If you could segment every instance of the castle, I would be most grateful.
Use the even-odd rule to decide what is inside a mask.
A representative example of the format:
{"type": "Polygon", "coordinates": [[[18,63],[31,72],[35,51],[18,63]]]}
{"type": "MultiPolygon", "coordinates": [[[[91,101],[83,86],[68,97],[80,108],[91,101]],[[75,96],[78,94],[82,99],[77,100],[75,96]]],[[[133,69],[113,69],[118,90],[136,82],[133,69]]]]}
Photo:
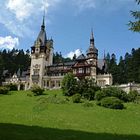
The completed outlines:
{"type": "Polygon", "coordinates": [[[98,51],[96,47],[95,48],[94,40],[93,31],[91,32],[90,43],[89,47],[87,51],[86,56],[82,54],[72,61],[63,63],[64,62],[62,62],[55,64],[53,62],[53,49],[54,51],[53,45],[53,41],[52,39],[48,40],[47,37],[45,29],[44,17],[43,22],[41,26],[41,30],[34,44],[31,48],[31,60],[30,75],[29,82],[30,88],[33,84],[37,84],[41,87],[50,89],[55,88],[60,88],[61,86],[61,82],[63,78],[68,72],[72,72],[76,78],[80,79],[83,78],[94,78],[97,84],[98,85],[102,87],[106,85],[112,85],[112,75],[107,73],[106,72],[106,67],[105,60],[98,60],[98,51]]]}
{"type": "Polygon", "coordinates": [[[53,39],[47,39],[47,35],[45,29],[45,22],[43,17],[43,21],[42,23],[40,32],[34,44],[31,48],[31,63],[30,70],[29,74],[24,77],[18,77],[15,73],[11,79],[7,79],[5,83],[4,84],[14,83],[18,85],[18,89],[20,89],[20,87],[21,83],[25,90],[31,88],[33,84],[36,84],[43,88],[48,89],[56,89],[61,88],[61,82],[64,76],[65,75],[69,72],[73,73],[74,75],[77,79],[88,78],[94,78],[97,85],[103,87],[107,85],[112,85],[112,75],[106,72],[106,64],[105,59],[98,59],[98,50],[95,46],[94,41],[93,31],[91,31],[90,44],[88,49],[87,47],[87,51],[86,55],[82,54],[75,59],[69,62],[65,62],[53,63],[53,50],[54,52],[53,43],[53,39]]]}

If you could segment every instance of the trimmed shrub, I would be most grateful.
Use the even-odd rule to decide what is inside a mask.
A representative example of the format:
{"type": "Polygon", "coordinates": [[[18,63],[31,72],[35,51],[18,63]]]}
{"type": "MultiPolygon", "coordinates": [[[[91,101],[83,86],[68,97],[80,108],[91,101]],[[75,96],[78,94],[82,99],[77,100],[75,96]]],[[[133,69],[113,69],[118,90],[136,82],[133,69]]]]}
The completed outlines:
{"type": "Polygon", "coordinates": [[[95,95],[95,100],[99,101],[103,98],[107,96],[108,95],[104,95],[106,94],[102,91],[104,90],[100,90],[96,92],[95,95]]]}
{"type": "Polygon", "coordinates": [[[33,85],[31,89],[31,90],[35,96],[43,95],[44,89],[37,85],[33,85]]]}
{"type": "Polygon", "coordinates": [[[98,104],[96,105],[99,105],[107,108],[114,109],[123,109],[124,107],[123,102],[119,99],[115,97],[106,97],[104,98],[96,103],[98,104]]]}
{"type": "Polygon", "coordinates": [[[4,94],[4,95],[8,94],[9,90],[7,87],[0,87],[0,94],[4,94]]]}
{"type": "Polygon", "coordinates": [[[51,96],[45,97],[44,96],[40,98],[37,99],[37,101],[41,104],[46,103],[44,104],[48,103],[59,104],[65,104],[69,102],[70,101],[66,98],[62,98],[58,96],[52,95],[51,96]]]}
{"type": "Polygon", "coordinates": [[[97,91],[95,94],[95,99],[99,101],[100,100],[103,98],[108,97],[115,97],[119,98],[119,99],[124,101],[125,102],[129,101],[127,93],[120,89],[115,87],[107,87],[109,88],[105,88],[100,91],[97,91]]]}
{"type": "Polygon", "coordinates": [[[80,103],[81,101],[81,95],[80,94],[76,94],[72,96],[72,99],[73,103],[80,103]]]}

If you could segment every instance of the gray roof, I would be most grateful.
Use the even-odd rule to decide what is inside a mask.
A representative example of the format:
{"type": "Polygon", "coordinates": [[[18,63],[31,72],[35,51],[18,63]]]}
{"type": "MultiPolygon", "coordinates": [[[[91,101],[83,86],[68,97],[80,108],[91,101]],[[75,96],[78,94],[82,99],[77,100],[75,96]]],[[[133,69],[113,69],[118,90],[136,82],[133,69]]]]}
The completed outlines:
{"type": "Polygon", "coordinates": [[[82,55],[78,56],[76,60],[83,60],[87,58],[83,55],[85,54],[80,54],[82,55]]]}
{"type": "Polygon", "coordinates": [[[71,61],[71,62],[57,63],[56,63],[52,65],[48,67],[50,67],[63,66],[71,66],[75,64],[75,61],[71,61]]]}
{"type": "Polygon", "coordinates": [[[43,46],[46,44],[47,39],[45,30],[41,30],[37,38],[38,41],[40,41],[42,47],[43,46]]]}
{"type": "Polygon", "coordinates": [[[102,68],[104,65],[104,59],[98,59],[97,64],[99,69],[103,69],[102,68]]]}
{"type": "Polygon", "coordinates": [[[90,46],[88,50],[87,49],[87,54],[91,53],[95,53],[98,54],[98,49],[94,46],[90,46]]]}
{"type": "Polygon", "coordinates": [[[41,30],[37,38],[38,41],[40,41],[42,47],[43,46],[46,44],[47,38],[45,28],[44,16],[43,18],[43,21],[41,26],[41,30]]]}

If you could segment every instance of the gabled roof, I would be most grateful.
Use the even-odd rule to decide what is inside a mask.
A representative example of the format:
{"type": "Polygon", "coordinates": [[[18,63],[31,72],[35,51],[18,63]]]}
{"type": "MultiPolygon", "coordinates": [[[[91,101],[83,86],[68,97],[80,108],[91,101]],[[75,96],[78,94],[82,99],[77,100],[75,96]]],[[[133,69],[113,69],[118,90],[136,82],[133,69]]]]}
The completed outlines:
{"type": "Polygon", "coordinates": [[[82,55],[78,56],[76,60],[85,60],[87,58],[83,55],[85,54],[80,54],[82,55]]]}

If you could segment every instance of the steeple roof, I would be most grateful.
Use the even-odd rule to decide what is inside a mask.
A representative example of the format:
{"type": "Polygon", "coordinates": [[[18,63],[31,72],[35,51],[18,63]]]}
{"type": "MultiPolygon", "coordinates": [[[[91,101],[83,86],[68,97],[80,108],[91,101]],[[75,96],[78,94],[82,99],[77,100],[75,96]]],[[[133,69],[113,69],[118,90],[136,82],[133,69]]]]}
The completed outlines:
{"type": "Polygon", "coordinates": [[[91,30],[90,44],[88,51],[87,49],[87,54],[94,53],[98,54],[98,51],[96,47],[95,48],[94,39],[93,30],[91,30]]]}
{"type": "Polygon", "coordinates": [[[41,46],[45,46],[47,39],[45,28],[45,16],[43,16],[43,21],[41,26],[41,30],[37,38],[37,41],[40,41],[41,46]]]}
{"type": "Polygon", "coordinates": [[[90,40],[94,40],[93,31],[93,29],[91,29],[91,35],[90,40]]]}

